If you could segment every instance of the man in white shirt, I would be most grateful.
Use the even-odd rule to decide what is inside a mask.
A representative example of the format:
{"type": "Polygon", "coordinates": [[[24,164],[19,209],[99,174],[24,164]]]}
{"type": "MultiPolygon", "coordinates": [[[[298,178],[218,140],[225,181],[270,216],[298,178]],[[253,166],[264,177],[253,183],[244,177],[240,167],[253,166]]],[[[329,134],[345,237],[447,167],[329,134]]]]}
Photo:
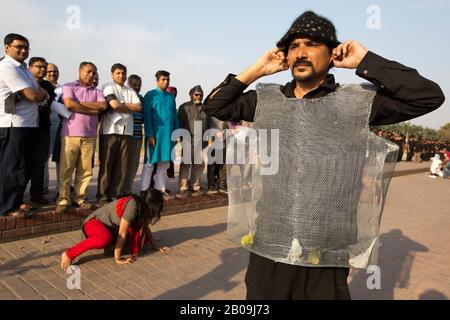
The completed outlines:
{"type": "Polygon", "coordinates": [[[129,138],[133,136],[133,112],[141,112],[141,102],[136,92],[124,84],[127,78],[127,70],[125,66],[121,64],[114,64],[111,69],[112,77],[113,82],[105,84],[102,89],[109,106],[108,110],[102,116],[99,143],[99,149],[100,167],[98,179],[97,201],[97,205],[101,206],[117,198],[123,194],[125,183],[127,179],[129,164],[131,157],[128,147],[130,140],[129,138]]]}
{"type": "Polygon", "coordinates": [[[38,125],[39,116],[37,103],[41,102],[48,96],[47,92],[38,85],[24,62],[29,57],[29,41],[20,34],[8,34],[4,39],[5,51],[6,55],[0,62],[0,216],[23,216],[30,212],[29,206],[23,205],[23,196],[32,171],[34,148],[33,135],[38,125]]]}

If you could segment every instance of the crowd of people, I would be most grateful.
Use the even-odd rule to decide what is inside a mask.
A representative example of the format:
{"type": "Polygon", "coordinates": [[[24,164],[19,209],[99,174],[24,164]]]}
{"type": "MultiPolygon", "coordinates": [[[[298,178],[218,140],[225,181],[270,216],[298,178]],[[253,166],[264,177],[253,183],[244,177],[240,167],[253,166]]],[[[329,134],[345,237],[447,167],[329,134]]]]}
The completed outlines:
{"type": "Polygon", "coordinates": [[[167,177],[175,178],[172,151],[176,142],[172,140],[172,133],[178,129],[185,129],[193,135],[195,121],[202,123],[202,132],[215,127],[221,134],[207,141],[191,139],[191,155],[193,160],[195,150],[202,152],[215,138],[225,143],[224,134],[229,124],[209,116],[204,111],[202,86],[196,85],[188,92],[191,100],[176,107],[177,88],[170,86],[170,73],[163,70],[156,72],[156,88],[141,96],[142,78],[135,74],[128,76],[126,66],[117,62],[111,68],[111,79],[100,87],[96,64],[92,62],[81,62],[78,69],[78,80],[60,85],[58,66],[41,57],[31,57],[26,65],[29,54],[29,40],[20,34],[8,34],[4,40],[6,54],[0,63],[0,82],[1,172],[3,190],[0,192],[1,216],[30,216],[35,208],[56,201],[56,212],[64,212],[72,206],[93,210],[94,206],[87,198],[87,189],[93,176],[93,168],[96,162],[99,167],[95,208],[99,208],[119,199],[132,194],[132,188],[141,160],[142,146],[145,151],[140,186],[142,192],[152,188],[161,192],[165,200],[175,196],[181,198],[208,193],[227,192],[225,159],[207,164],[203,161],[197,163],[187,161],[180,164],[179,183],[180,194],[167,189],[167,177]],[[46,197],[49,191],[49,160],[55,162],[57,198],[52,200],[46,197]],[[30,182],[30,204],[24,203],[24,193],[30,182]],[[200,183],[205,168],[207,168],[207,186],[202,187],[200,183]],[[94,159],[98,142],[98,160],[94,159]],[[194,149],[194,145],[199,142],[202,147],[194,149]]]}
{"type": "Polygon", "coordinates": [[[408,136],[395,132],[391,132],[383,130],[377,130],[377,135],[393,142],[399,146],[399,150],[401,150],[398,155],[398,162],[403,161],[411,162],[412,161],[417,163],[425,161],[430,161],[437,154],[440,156],[441,160],[445,160],[445,152],[450,150],[450,141],[442,139],[437,139],[425,138],[421,136],[410,135],[408,136]]]}
{"type": "Polygon", "coordinates": [[[402,161],[420,163],[430,161],[430,168],[429,177],[434,178],[439,177],[446,178],[450,178],[450,141],[441,139],[428,139],[421,136],[417,137],[414,135],[406,136],[403,134],[399,134],[395,132],[390,132],[382,130],[377,130],[376,134],[398,145],[400,150],[398,155],[397,162],[402,161]]]}

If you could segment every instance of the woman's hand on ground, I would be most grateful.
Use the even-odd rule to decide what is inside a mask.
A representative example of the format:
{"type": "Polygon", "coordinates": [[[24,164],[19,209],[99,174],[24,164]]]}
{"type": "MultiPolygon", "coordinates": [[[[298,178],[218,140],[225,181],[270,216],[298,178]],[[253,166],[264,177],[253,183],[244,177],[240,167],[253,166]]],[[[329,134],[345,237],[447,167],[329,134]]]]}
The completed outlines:
{"type": "Polygon", "coordinates": [[[67,255],[66,252],[64,252],[61,257],[61,267],[64,272],[66,272],[68,268],[69,268],[71,264],[71,260],[70,259],[67,255]]]}

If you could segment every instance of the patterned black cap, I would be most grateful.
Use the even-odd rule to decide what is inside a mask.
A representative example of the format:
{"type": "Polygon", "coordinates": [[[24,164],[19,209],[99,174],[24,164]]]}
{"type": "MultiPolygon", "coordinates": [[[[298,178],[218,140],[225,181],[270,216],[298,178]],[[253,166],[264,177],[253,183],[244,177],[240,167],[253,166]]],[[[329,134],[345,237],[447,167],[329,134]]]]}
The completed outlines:
{"type": "Polygon", "coordinates": [[[287,48],[287,47],[293,39],[299,36],[307,36],[324,43],[331,48],[337,47],[340,43],[337,39],[335,27],[331,21],[324,17],[318,15],[311,11],[306,11],[295,20],[290,28],[284,36],[278,41],[277,46],[279,48],[287,48]]]}

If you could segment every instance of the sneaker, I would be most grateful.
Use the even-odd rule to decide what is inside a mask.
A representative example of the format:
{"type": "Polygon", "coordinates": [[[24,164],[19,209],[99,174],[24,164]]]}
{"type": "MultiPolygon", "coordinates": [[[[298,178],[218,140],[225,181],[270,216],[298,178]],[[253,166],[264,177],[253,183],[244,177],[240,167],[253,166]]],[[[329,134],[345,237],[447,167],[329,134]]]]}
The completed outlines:
{"type": "Polygon", "coordinates": [[[430,178],[436,179],[438,177],[434,175],[428,175],[429,179],[430,178]]]}

